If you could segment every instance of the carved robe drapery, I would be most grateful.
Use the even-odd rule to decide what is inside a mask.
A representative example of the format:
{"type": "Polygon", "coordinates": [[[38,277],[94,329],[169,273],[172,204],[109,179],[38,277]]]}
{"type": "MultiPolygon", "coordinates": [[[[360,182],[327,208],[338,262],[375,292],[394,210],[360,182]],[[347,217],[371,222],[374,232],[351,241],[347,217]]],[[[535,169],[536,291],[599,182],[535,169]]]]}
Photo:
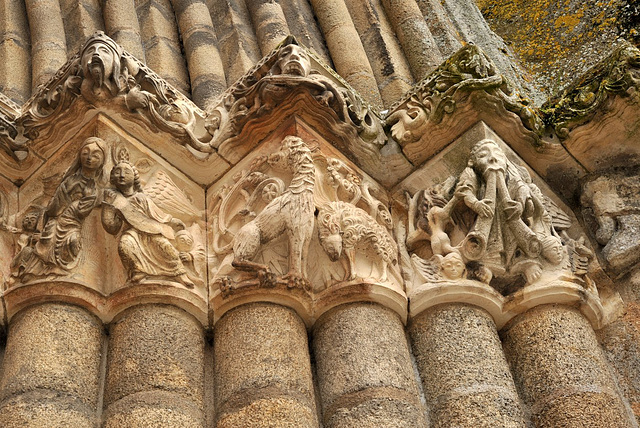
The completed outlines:
{"type": "Polygon", "coordinates": [[[118,194],[112,204],[125,221],[124,229],[118,245],[118,251],[122,261],[129,274],[129,278],[133,280],[139,275],[162,277],[175,277],[186,274],[186,270],[180,259],[178,251],[170,241],[174,236],[173,229],[168,225],[173,217],[164,213],[143,193],[138,192],[128,197],[118,194]]]}

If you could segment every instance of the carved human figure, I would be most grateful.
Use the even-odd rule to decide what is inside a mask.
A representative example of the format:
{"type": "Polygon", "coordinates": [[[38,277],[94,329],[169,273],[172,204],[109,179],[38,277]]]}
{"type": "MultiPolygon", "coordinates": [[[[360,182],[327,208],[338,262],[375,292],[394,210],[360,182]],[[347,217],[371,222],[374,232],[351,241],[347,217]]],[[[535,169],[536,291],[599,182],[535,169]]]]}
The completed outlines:
{"type": "Polygon", "coordinates": [[[23,274],[41,275],[54,274],[63,275],[76,265],[81,248],[81,235],[83,222],[97,204],[103,184],[104,166],[106,151],[106,143],[98,137],[90,137],[85,140],[80,148],[76,161],[65,173],[46,209],[43,216],[43,226],[42,231],[33,251],[29,257],[29,261],[24,263],[23,274]]]}
{"type": "Polygon", "coordinates": [[[201,277],[204,273],[204,264],[206,257],[206,255],[202,248],[195,246],[194,239],[191,233],[187,229],[178,231],[175,235],[175,247],[179,252],[179,256],[186,270],[189,277],[195,282],[203,282],[201,277]]]}
{"type": "Polygon", "coordinates": [[[465,264],[463,258],[456,250],[444,256],[440,256],[440,263],[441,267],[440,272],[443,278],[453,281],[458,280],[464,278],[465,274],[465,264]]]}
{"type": "Polygon", "coordinates": [[[175,230],[185,230],[184,222],[161,211],[142,190],[138,171],[129,161],[121,161],[113,167],[110,176],[110,182],[116,189],[105,189],[102,213],[102,224],[108,233],[115,235],[122,231],[118,244],[118,252],[131,282],[136,283],[149,278],[174,280],[189,288],[194,287],[194,283],[189,278],[180,256],[180,252],[171,242],[175,237],[175,230]]]}
{"type": "Polygon", "coordinates": [[[81,67],[84,78],[81,87],[81,93],[90,100],[111,98],[117,95],[123,90],[126,81],[125,68],[122,67],[121,60],[123,54],[122,50],[113,40],[109,38],[102,32],[98,32],[88,39],[83,48],[81,55],[81,67]]]}
{"type": "Polygon", "coordinates": [[[462,254],[469,260],[482,260],[493,272],[508,269],[518,248],[527,258],[537,259],[541,250],[540,239],[534,230],[538,230],[545,234],[544,209],[543,202],[532,190],[535,185],[531,184],[531,180],[526,170],[510,162],[498,144],[492,140],[486,139],[477,143],[472,149],[468,166],[461,175],[455,190],[454,198],[462,199],[467,206],[477,214],[477,219],[461,247],[462,254]]]}
{"type": "Polygon", "coordinates": [[[33,254],[34,249],[39,237],[39,233],[37,227],[41,214],[37,209],[26,213],[23,218],[22,223],[22,228],[19,232],[20,234],[17,240],[18,251],[11,262],[11,276],[8,282],[11,284],[15,282],[17,278],[21,277],[24,273],[26,266],[33,254]]]}

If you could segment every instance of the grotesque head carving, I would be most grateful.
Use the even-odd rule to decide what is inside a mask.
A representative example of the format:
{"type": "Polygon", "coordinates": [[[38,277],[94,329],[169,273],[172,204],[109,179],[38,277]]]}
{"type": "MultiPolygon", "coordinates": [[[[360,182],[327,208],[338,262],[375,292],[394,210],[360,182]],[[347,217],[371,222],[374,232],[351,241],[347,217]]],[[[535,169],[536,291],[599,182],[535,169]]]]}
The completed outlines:
{"type": "Polygon", "coordinates": [[[469,166],[473,167],[479,174],[484,174],[488,171],[506,171],[507,165],[507,159],[505,154],[498,144],[494,141],[490,139],[484,139],[475,144],[471,151],[469,166]]]}
{"type": "Polygon", "coordinates": [[[294,44],[290,44],[283,47],[280,51],[274,69],[275,74],[280,74],[293,75],[302,77],[306,77],[310,74],[311,68],[310,60],[308,54],[299,46],[294,44]]]}

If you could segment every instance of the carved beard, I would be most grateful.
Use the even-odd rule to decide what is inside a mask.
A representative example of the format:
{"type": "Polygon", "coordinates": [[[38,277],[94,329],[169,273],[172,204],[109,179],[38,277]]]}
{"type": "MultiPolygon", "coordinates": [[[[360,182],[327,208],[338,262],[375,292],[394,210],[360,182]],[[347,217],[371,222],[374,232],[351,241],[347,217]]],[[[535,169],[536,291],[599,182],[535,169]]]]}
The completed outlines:
{"type": "Polygon", "coordinates": [[[100,59],[95,57],[88,63],[88,69],[94,82],[94,88],[99,88],[103,86],[104,80],[104,65],[100,59]]]}

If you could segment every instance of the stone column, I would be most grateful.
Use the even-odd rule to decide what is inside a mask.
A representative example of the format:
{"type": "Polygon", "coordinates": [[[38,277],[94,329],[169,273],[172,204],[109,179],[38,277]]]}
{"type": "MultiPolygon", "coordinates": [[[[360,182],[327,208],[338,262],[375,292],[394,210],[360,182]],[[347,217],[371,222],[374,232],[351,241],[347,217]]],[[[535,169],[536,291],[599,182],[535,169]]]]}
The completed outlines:
{"type": "Polygon", "coordinates": [[[0,91],[7,96],[20,104],[24,103],[29,97],[31,93],[31,56],[29,46],[29,33],[27,16],[24,2],[19,1],[4,2],[0,12],[0,56],[3,60],[0,70],[0,91]]]}
{"type": "Polygon", "coordinates": [[[205,427],[204,402],[204,334],[202,325],[193,317],[179,308],[166,305],[150,304],[132,307],[122,313],[111,325],[107,365],[103,420],[105,428],[136,427],[205,427]]]}
{"type": "Polygon", "coordinates": [[[48,303],[28,307],[11,318],[0,384],[0,427],[46,428],[55,427],[94,428],[97,424],[101,356],[104,334],[102,323],[95,317],[79,307],[56,303],[48,303]]]}
{"type": "Polygon", "coordinates": [[[358,92],[371,104],[378,107],[382,107],[382,101],[378,86],[375,80],[373,71],[368,59],[359,35],[350,16],[344,0],[310,0],[322,30],[334,64],[337,72],[358,92]]]}
{"type": "Polygon", "coordinates": [[[224,71],[224,67],[218,49],[218,43],[209,11],[203,0],[172,0],[178,23],[186,55],[192,90],[193,101],[201,108],[205,110],[212,105],[216,97],[227,88],[224,71]]]}
{"type": "Polygon", "coordinates": [[[254,28],[260,47],[263,56],[268,55],[281,42],[289,35],[289,29],[282,9],[279,3],[267,0],[253,0],[246,3],[252,18],[254,28]]]}
{"type": "Polygon", "coordinates": [[[181,44],[174,12],[170,0],[139,0],[135,1],[141,33],[141,37],[145,53],[147,66],[175,87],[185,94],[189,94],[189,78],[184,58],[182,52],[181,44]]]}
{"type": "Polygon", "coordinates": [[[318,426],[306,327],[295,311],[277,304],[265,303],[253,303],[239,306],[224,314],[214,327],[214,369],[216,428],[230,428],[289,427],[293,426],[314,428],[318,426]]]}
{"type": "Polygon", "coordinates": [[[64,29],[59,0],[26,0],[25,2],[30,31],[32,51],[32,78],[31,85],[34,90],[41,84],[45,83],[67,62],[67,49],[64,29]]]}
{"type": "Polygon", "coordinates": [[[536,307],[516,317],[502,332],[505,352],[522,398],[530,408],[534,425],[542,427],[612,427],[621,428],[635,426],[613,380],[607,363],[590,323],[576,308],[560,305],[545,305],[536,307]]]}
{"type": "Polygon", "coordinates": [[[411,320],[409,331],[430,414],[431,428],[442,428],[455,426],[512,427],[526,427],[524,415],[508,365],[504,356],[494,321],[487,311],[481,308],[459,303],[448,303],[426,309],[411,320]]]}
{"type": "Polygon", "coordinates": [[[127,51],[133,55],[138,59],[145,62],[145,55],[142,43],[140,26],[136,12],[135,4],[135,0],[111,0],[103,2],[103,12],[106,30],[107,34],[127,51]]]}
{"type": "Polygon", "coordinates": [[[313,331],[313,348],[317,365],[317,373],[325,428],[352,427],[362,428],[401,427],[414,428],[427,426],[423,407],[420,401],[419,392],[412,365],[410,353],[402,322],[396,313],[378,304],[366,303],[352,303],[338,306],[326,313],[317,321],[313,331]]]}

